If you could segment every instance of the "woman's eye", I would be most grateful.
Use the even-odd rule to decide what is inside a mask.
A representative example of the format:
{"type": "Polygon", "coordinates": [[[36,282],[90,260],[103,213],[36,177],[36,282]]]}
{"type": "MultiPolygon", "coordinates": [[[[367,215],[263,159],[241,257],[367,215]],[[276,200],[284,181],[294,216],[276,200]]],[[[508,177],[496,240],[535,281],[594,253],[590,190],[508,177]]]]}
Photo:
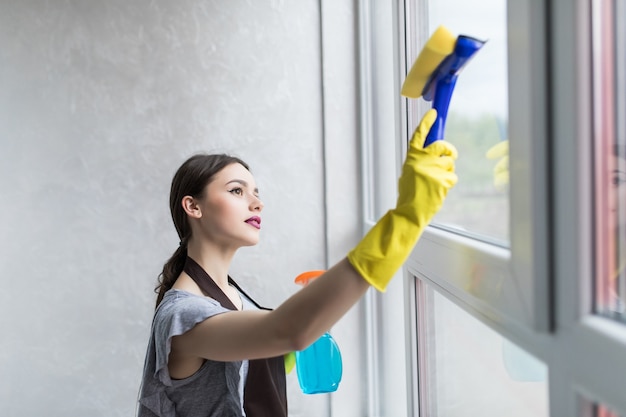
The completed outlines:
{"type": "Polygon", "coordinates": [[[612,184],[615,186],[619,186],[625,183],[626,183],[626,173],[620,172],[615,172],[613,175],[612,180],[612,184]]]}
{"type": "Polygon", "coordinates": [[[243,190],[240,188],[235,188],[229,191],[232,192],[230,193],[237,195],[241,195],[243,194],[243,190]]]}

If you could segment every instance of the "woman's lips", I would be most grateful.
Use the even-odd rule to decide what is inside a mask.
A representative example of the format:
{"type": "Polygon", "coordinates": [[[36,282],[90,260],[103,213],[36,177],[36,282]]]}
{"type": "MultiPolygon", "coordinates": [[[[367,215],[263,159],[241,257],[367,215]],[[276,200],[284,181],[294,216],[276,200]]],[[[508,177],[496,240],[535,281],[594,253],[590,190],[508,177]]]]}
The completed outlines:
{"type": "Polygon", "coordinates": [[[261,225],[261,218],[257,216],[254,216],[246,220],[246,224],[247,223],[256,228],[259,229],[261,228],[260,223],[261,225]]]}

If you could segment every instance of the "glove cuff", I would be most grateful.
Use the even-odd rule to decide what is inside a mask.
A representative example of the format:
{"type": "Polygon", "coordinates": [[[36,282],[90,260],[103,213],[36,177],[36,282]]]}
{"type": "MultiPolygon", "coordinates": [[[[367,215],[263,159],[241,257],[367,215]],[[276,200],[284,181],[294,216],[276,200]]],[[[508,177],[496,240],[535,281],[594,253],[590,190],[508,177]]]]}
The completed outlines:
{"type": "Polygon", "coordinates": [[[392,210],[385,214],[372,228],[361,241],[347,256],[348,260],[358,273],[371,285],[380,292],[385,292],[387,285],[397,271],[406,260],[413,249],[422,232],[423,227],[417,225],[392,210]]]}

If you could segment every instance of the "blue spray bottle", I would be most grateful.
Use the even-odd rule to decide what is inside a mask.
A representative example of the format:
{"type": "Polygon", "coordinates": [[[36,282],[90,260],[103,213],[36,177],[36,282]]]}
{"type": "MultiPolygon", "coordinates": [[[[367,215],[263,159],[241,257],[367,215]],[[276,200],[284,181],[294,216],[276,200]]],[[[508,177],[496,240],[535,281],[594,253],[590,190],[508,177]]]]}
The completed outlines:
{"type": "MultiPolygon", "coordinates": [[[[296,368],[299,384],[302,391],[306,394],[327,393],[336,391],[341,380],[342,374],[342,360],[340,351],[337,344],[330,334],[326,332],[316,341],[304,350],[295,352],[296,362],[296,368]]],[[[301,285],[306,286],[309,282],[325,272],[321,270],[309,271],[299,275],[294,281],[301,285]]]]}

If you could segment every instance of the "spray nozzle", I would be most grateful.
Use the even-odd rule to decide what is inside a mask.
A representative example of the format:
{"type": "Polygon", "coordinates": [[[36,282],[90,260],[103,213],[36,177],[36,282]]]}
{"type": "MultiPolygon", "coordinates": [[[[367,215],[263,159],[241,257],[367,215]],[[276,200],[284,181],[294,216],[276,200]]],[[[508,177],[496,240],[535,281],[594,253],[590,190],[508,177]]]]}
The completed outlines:
{"type": "Polygon", "coordinates": [[[324,270],[313,270],[302,273],[295,278],[294,282],[297,284],[304,286],[308,285],[310,282],[321,275],[327,271],[324,270]]]}

